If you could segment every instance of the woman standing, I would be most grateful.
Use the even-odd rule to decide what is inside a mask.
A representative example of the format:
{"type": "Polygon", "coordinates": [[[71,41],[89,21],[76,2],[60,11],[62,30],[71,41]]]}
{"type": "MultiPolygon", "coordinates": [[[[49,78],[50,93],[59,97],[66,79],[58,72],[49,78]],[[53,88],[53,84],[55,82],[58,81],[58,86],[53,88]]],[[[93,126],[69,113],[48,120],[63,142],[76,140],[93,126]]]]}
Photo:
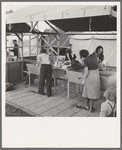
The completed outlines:
{"type": "Polygon", "coordinates": [[[83,90],[83,94],[82,96],[86,98],[87,98],[87,105],[85,107],[88,111],[89,109],[91,113],[93,110],[94,101],[100,98],[100,79],[98,67],[98,59],[97,59],[103,51],[103,47],[102,46],[98,46],[95,51],[95,52],[90,55],[84,59],[85,72],[84,79],[82,82],[82,83],[84,86],[83,90]]]}
{"type": "Polygon", "coordinates": [[[80,58],[79,62],[84,66],[84,60],[89,54],[88,50],[82,49],[81,51],[80,49],[79,55],[80,53],[80,58]]]}
{"type": "Polygon", "coordinates": [[[39,85],[39,94],[44,95],[45,95],[44,91],[45,79],[46,81],[47,89],[47,93],[46,93],[49,98],[52,94],[52,87],[51,83],[52,79],[52,68],[51,63],[49,59],[49,55],[48,55],[46,50],[44,48],[42,51],[41,49],[41,53],[37,56],[37,66],[40,66],[40,70],[39,85]]]}
{"type": "Polygon", "coordinates": [[[69,45],[66,51],[65,61],[67,61],[71,62],[71,61],[76,59],[76,55],[73,53],[72,48],[72,44],[69,44],[69,45]]]}

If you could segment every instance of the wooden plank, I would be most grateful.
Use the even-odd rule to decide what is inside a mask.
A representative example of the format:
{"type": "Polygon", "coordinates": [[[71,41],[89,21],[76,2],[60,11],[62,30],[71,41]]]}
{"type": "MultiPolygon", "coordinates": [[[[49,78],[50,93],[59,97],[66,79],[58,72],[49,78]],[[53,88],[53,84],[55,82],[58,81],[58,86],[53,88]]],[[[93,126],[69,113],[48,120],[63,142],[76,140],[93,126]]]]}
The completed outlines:
{"type": "Polygon", "coordinates": [[[71,107],[65,111],[62,112],[55,116],[58,117],[69,117],[76,113],[77,111],[78,113],[80,109],[75,107],[71,107]]]}
{"type": "Polygon", "coordinates": [[[81,101],[81,96],[78,96],[78,97],[71,101],[67,103],[65,103],[64,107],[63,105],[60,107],[63,107],[62,111],[54,116],[58,117],[56,116],[58,116],[62,117],[60,116],[69,116],[70,117],[71,116],[80,110],[80,109],[74,106],[78,105],[79,107],[78,103],[79,105],[79,102],[81,107],[81,104],[82,106],[85,100],[83,97],[81,101]]]}
{"type": "Polygon", "coordinates": [[[39,102],[46,99],[46,97],[42,95],[38,94],[38,96],[34,96],[30,98],[25,100],[22,100],[18,103],[17,101],[18,104],[24,107],[28,106],[35,103],[39,102]]]}
{"type": "Polygon", "coordinates": [[[42,107],[43,106],[44,108],[44,105],[49,105],[50,102],[51,104],[51,102],[56,100],[56,101],[60,99],[62,98],[60,97],[64,97],[65,99],[66,95],[64,92],[63,94],[59,95],[61,96],[56,96],[52,97],[54,96],[50,97],[46,97],[46,99],[45,100],[34,103],[26,107],[27,108],[32,110],[36,112],[37,110],[37,113],[39,108],[39,111],[42,107]]]}
{"type": "Polygon", "coordinates": [[[100,111],[96,111],[96,112],[90,114],[88,117],[99,117],[100,111]]]}
{"type": "MultiPolygon", "coordinates": [[[[101,98],[94,103],[94,108],[95,108],[94,112],[91,112],[90,114],[90,112],[86,110],[82,110],[72,116],[75,117],[80,117],[78,116],[85,117],[98,117],[99,115],[101,103],[105,100],[104,99],[103,97],[101,98]]],[[[87,102],[84,101],[81,105],[79,102],[78,106],[86,104],[85,103],[87,102]],[[83,103],[84,103],[84,104],[83,104],[83,103]]]]}
{"type": "Polygon", "coordinates": [[[27,90],[19,89],[20,90],[16,89],[15,89],[12,91],[8,91],[5,93],[7,97],[8,96],[14,96],[20,94],[24,92],[27,92],[27,90]]]}
{"type": "Polygon", "coordinates": [[[7,101],[7,104],[14,106],[16,108],[17,108],[21,109],[29,114],[36,116],[40,116],[39,115],[29,110],[22,107],[21,106],[11,102],[7,101]]]}
{"type": "Polygon", "coordinates": [[[10,97],[12,96],[5,98],[9,101],[15,101],[19,99],[31,97],[33,94],[34,93],[24,93],[14,96],[10,97]]]}
{"type": "MultiPolygon", "coordinates": [[[[80,100],[81,102],[81,96],[77,95],[77,97],[74,93],[72,99],[70,96],[69,100],[64,103],[61,104],[52,109],[48,110],[44,113],[41,114],[41,116],[57,116],[57,114],[61,113],[61,112],[66,110],[71,107],[73,106],[71,105],[78,103],[80,100]]],[[[67,96],[66,99],[68,99],[67,96]]]]}
{"type": "MultiPolygon", "coordinates": [[[[6,91],[6,99],[9,100],[16,100],[25,96],[26,97],[28,95],[32,95],[34,94],[30,92],[33,91],[37,92],[38,91],[37,87],[33,88],[26,88],[28,89],[24,88],[23,90],[16,91],[18,90],[14,91],[14,90],[9,92],[8,94],[6,91]]],[[[60,88],[59,86],[57,89],[60,88]]],[[[62,90],[61,88],[60,90],[62,90]]]]}
{"type": "MultiPolygon", "coordinates": [[[[55,95],[51,97],[44,100],[44,102],[40,102],[40,101],[36,103],[32,103],[25,108],[27,108],[32,110],[38,108],[38,107],[43,105],[46,104],[50,103],[50,102],[60,99],[61,97],[65,97],[67,95],[65,94],[66,90],[64,89],[62,90],[61,88],[59,91],[58,89],[57,95],[55,95]]],[[[28,102],[28,104],[29,104],[29,103],[28,102]]]]}
{"type": "MultiPolygon", "coordinates": [[[[37,102],[39,107],[40,100],[41,102],[43,99],[45,104],[46,103],[56,100],[55,99],[57,100],[58,97],[54,98],[55,95],[51,97],[50,101],[49,99],[50,98],[45,95],[46,96],[44,96],[40,94],[33,93],[34,98],[29,99],[25,101],[22,100],[20,104],[21,105],[25,107],[25,106],[29,106],[28,107],[32,104],[32,105],[37,102]],[[34,95],[35,95],[35,96],[34,97],[34,95]],[[39,103],[38,104],[38,102],[39,102],[39,103]]],[[[66,96],[64,94],[64,92],[62,93],[63,95],[62,96],[66,96]]],[[[61,94],[60,96],[59,99],[61,96],[61,94]]]]}
{"type": "MultiPolygon", "coordinates": [[[[19,101],[14,101],[14,103],[17,103],[19,105],[23,106],[23,107],[29,104],[29,102],[32,103],[36,103],[34,102],[46,99],[45,96],[40,95],[36,96],[37,95],[33,95],[31,96],[25,97],[21,99],[17,100],[19,101]]],[[[12,100],[12,102],[13,102],[13,101],[12,100]]]]}
{"type": "Polygon", "coordinates": [[[74,114],[73,117],[86,117],[90,115],[90,112],[86,110],[80,110],[80,111],[74,114]]]}
{"type": "MultiPolygon", "coordinates": [[[[36,86],[34,86],[30,88],[23,88],[21,91],[18,84],[17,87],[16,91],[11,91],[8,95],[8,93],[6,94],[9,101],[9,102],[14,104],[39,116],[41,116],[46,117],[44,116],[63,117],[65,116],[70,117],[98,117],[99,115],[101,103],[105,101],[106,100],[102,97],[103,93],[102,91],[101,97],[99,100],[94,103],[95,111],[96,112],[90,113],[90,112],[83,109],[80,109],[76,107],[75,108],[76,104],[79,106],[83,106],[86,104],[86,100],[80,95],[76,95],[75,91],[76,89],[76,87],[74,83],[71,83],[70,90],[70,97],[68,100],[67,95],[67,87],[62,87],[62,81],[58,80],[57,85],[57,92],[55,95],[51,97],[43,96],[39,94],[31,92],[31,90],[35,91],[36,92],[38,91],[38,87],[36,86]]],[[[20,85],[21,88],[23,86],[21,85],[20,85]]],[[[8,102],[7,99],[6,102],[8,102]]]]}
{"type": "MultiPolygon", "coordinates": [[[[78,108],[75,107],[71,108],[73,107],[69,108],[66,110],[56,115],[57,116],[70,116],[68,117],[73,116],[73,117],[76,116],[76,113],[79,117],[79,113],[81,116],[87,116],[91,114],[89,111],[83,110],[82,110],[79,112],[78,108]]],[[[96,110],[98,112],[100,108],[100,105],[102,101],[102,99],[100,100],[98,100],[97,103],[94,104],[95,108],[95,112],[96,110]]],[[[84,106],[86,103],[85,99],[84,101],[83,101],[79,103],[78,102],[78,106],[84,106]]],[[[95,113],[96,115],[96,112],[95,113]]]]}
{"type": "MultiPolygon", "coordinates": [[[[67,102],[68,101],[70,100],[67,98],[66,99],[66,94],[64,98],[60,98],[59,100],[53,101],[53,103],[48,103],[48,104],[38,108],[35,110],[34,109],[35,112],[40,114],[55,107],[59,105],[67,102]]],[[[73,92],[72,94],[73,98],[76,97],[73,92]]]]}

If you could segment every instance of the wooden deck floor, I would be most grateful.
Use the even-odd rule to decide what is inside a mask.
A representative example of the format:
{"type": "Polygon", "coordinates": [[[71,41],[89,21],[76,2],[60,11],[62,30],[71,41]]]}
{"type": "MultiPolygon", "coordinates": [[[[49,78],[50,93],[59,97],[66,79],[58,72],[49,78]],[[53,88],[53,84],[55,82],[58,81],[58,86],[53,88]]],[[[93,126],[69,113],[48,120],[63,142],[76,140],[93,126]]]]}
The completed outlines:
{"type": "Polygon", "coordinates": [[[101,90],[101,98],[95,102],[94,107],[95,107],[95,111],[91,113],[89,111],[76,107],[77,106],[82,106],[86,104],[86,100],[81,96],[81,93],[77,94],[76,93],[76,87],[74,83],[70,83],[70,96],[71,97],[67,98],[67,93],[66,82],[64,86],[62,86],[62,81],[60,80],[58,80],[56,90],[56,94],[50,97],[39,95],[41,94],[36,93],[38,90],[38,85],[34,85],[30,88],[26,87],[25,86],[23,83],[15,85],[15,89],[12,91],[6,92],[6,103],[7,103],[23,110],[30,114],[37,116],[44,117],[98,117],[99,115],[101,103],[104,101],[104,98],[102,97],[103,93],[101,90]],[[35,92],[35,93],[33,92],[34,90],[35,92]]]}

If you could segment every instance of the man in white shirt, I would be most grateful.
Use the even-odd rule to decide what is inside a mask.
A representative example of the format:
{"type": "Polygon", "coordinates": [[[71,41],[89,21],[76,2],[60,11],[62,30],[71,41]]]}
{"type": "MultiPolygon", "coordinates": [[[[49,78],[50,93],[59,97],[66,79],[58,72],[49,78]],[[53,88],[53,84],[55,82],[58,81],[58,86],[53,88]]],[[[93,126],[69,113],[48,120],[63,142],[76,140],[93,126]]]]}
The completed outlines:
{"type": "Polygon", "coordinates": [[[49,55],[48,55],[46,50],[44,48],[42,51],[41,49],[41,53],[37,56],[37,66],[40,66],[40,70],[39,85],[39,94],[44,95],[45,95],[44,91],[45,81],[46,79],[47,92],[48,93],[46,93],[49,98],[52,94],[52,82],[51,84],[52,78],[52,68],[51,63],[49,59],[49,55]]]}

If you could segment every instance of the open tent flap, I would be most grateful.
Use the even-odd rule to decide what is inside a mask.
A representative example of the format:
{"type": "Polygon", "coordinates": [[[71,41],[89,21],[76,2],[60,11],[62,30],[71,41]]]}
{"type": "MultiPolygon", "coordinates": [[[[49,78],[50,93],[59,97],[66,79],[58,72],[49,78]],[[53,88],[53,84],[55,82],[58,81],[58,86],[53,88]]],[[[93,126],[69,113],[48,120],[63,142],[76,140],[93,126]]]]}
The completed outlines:
{"type": "Polygon", "coordinates": [[[116,57],[117,45],[116,37],[117,39],[116,35],[94,35],[96,36],[88,35],[74,35],[76,36],[71,36],[70,39],[70,43],[74,44],[72,48],[77,57],[77,59],[80,59],[79,51],[83,49],[84,49],[88,50],[90,54],[94,52],[97,46],[101,45],[103,47],[104,51],[104,60],[107,60],[108,61],[108,65],[111,66],[116,66],[116,59],[117,61],[116,57]]]}

